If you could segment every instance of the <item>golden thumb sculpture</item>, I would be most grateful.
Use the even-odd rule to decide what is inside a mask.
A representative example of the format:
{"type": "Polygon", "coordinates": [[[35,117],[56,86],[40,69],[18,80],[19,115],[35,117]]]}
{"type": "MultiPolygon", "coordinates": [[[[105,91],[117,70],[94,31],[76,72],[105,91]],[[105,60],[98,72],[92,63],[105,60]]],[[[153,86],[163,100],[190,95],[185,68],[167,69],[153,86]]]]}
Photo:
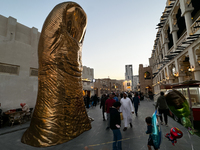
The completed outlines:
{"type": "Polygon", "coordinates": [[[91,125],[84,105],[83,97],[81,76],[82,72],[82,50],[81,50],[87,23],[87,17],[83,9],[77,4],[73,2],[63,2],[65,3],[58,4],[49,14],[44,23],[40,38],[38,47],[39,67],[39,73],[38,78],[39,86],[37,100],[34,112],[32,117],[30,126],[24,134],[21,140],[24,143],[37,147],[45,147],[55,145],[66,142],[76,137],[85,131],[91,129],[91,125]]]}

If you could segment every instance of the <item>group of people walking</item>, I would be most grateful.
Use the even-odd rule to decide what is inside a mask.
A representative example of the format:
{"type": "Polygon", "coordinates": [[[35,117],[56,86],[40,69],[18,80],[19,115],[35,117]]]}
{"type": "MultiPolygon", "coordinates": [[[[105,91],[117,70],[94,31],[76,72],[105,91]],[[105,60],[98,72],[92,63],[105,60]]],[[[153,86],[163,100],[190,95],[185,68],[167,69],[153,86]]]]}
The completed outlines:
{"type": "MultiPolygon", "coordinates": [[[[140,100],[137,92],[134,93],[134,97],[133,98],[125,92],[124,92],[121,97],[120,97],[116,99],[117,95],[114,93],[109,94],[109,98],[104,94],[101,99],[100,109],[101,107],[102,111],[103,117],[104,122],[107,115],[107,126],[106,130],[112,129],[114,139],[113,140],[113,150],[122,150],[121,141],[122,138],[120,129],[122,117],[123,115],[124,125],[123,131],[126,131],[129,125],[132,129],[132,114],[134,114],[138,117],[138,107],[140,104],[140,100]]],[[[161,122],[162,126],[163,125],[163,121],[162,114],[164,114],[164,119],[166,127],[167,125],[167,118],[168,108],[166,102],[165,97],[163,92],[159,93],[161,94],[157,101],[157,103],[155,109],[159,108],[158,109],[159,115],[161,122]]],[[[152,129],[151,121],[151,117],[147,117],[145,120],[147,124],[147,129],[146,133],[149,134],[148,145],[148,149],[151,150],[151,146],[154,146],[151,135],[152,129]]],[[[156,149],[157,150],[158,149],[154,147],[154,149],[156,149]]]]}
{"type": "Polygon", "coordinates": [[[119,111],[121,114],[122,112],[121,116],[123,116],[124,123],[124,127],[123,131],[126,131],[129,124],[131,128],[132,126],[132,114],[134,114],[134,111],[136,116],[138,115],[138,106],[140,103],[140,99],[138,98],[138,94],[136,91],[133,98],[129,98],[127,93],[125,91],[119,99],[115,93],[110,93],[108,99],[105,94],[103,95],[102,96],[101,100],[100,109],[102,109],[103,120],[105,121],[105,116],[107,119],[107,130],[110,129],[110,109],[113,105],[115,102],[119,102],[121,105],[119,111]],[[135,112],[134,110],[135,107],[135,112]],[[134,109],[133,107],[134,105],[134,109]]]}
{"type": "Polygon", "coordinates": [[[105,122],[105,114],[107,117],[107,126],[106,130],[112,129],[114,140],[113,146],[113,150],[121,150],[121,141],[120,141],[122,138],[120,129],[121,125],[121,121],[122,117],[124,121],[124,126],[123,131],[126,131],[128,127],[129,124],[132,129],[132,114],[134,114],[134,109],[135,107],[135,113],[137,117],[138,106],[140,103],[140,101],[137,93],[135,93],[133,98],[129,98],[127,93],[125,91],[122,95],[121,93],[121,97],[118,98],[116,94],[114,93],[109,94],[109,95],[108,99],[105,94],[102,96],[101,100],[100,109],[102,109],[103,119],[105,122]],[[134,108],[133,109],[133,105],[134,103],[134,108]],[[106,111],[106,115],[105,113],[106,111]]]}
{"type": "Polygon", "coordinates": [[[91,106],[95,106],[96,108],[96,106],[99,102],[99,98],[97,96],[97,94],[96,94],[90,98],[89,94],[88,93],[85,97],[84,95],[84,101],[86,108],[90,108],[91,106]],[[92,103],[91,104],[91,102],[92,102],[92,103]]]}

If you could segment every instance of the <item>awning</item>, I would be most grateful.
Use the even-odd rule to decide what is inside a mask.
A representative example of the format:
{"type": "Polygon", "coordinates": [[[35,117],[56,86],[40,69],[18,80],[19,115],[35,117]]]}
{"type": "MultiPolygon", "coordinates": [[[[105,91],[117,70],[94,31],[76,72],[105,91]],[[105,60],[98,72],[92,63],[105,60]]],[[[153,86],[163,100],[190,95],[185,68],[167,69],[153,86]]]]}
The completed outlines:
{"type": "Polygon", "coordinates": [[[167,89],[178,88],[189,87],[187,86],[192,87],[199,87],[200,83],[200,81],[196,80],[186,80],[186,81],[178,83],[168,84],[161,84],[160,87],[162,89],[167,89]]]}

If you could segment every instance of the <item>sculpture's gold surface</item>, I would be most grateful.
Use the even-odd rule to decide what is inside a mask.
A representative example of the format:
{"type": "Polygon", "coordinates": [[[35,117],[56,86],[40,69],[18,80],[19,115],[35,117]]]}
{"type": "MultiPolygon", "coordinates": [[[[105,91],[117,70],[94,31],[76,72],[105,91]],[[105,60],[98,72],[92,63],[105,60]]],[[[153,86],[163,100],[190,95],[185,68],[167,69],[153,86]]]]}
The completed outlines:
{"type": "Polygon", "coordinates": [[[27,144],[38,147],[43,147],[55,145],[66,142],[76,137],[85,131],[89,130],[91,126],[84,104],[83,100],[82,83],[81,79],[82,69],[82,64],[81,57],[82,51],[81,49],[86,27],[87,21],[86,15],[82,8],[77,4],[73,2],[66,2],[57,5],[48,16],[43,26],[39,42],[38,50],[39,62],[39,73],[38,77],[39,81],[39,86],[37,100],[30,126],[24,134],[21,141],[27,144]]]}

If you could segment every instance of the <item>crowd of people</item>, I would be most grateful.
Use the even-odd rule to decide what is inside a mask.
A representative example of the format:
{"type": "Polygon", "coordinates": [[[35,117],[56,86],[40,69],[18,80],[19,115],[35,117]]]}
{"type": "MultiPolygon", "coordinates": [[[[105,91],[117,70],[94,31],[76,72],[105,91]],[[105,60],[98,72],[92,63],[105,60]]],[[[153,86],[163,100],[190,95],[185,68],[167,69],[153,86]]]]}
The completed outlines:
{"type": "Polygon", "coordinates": [[[124,127],[123,131],[126,131],[129,124],[131,128],[132,127],[132,123],[131,125],[132,119],[132,115],[134,112],[134,108],[135,110],[135,114],[137,117],[138,105],[140,104],[140,100],[136,91],[134,94],[134,98],[130,92],[129,94],[125,92],[120,94],[118,94],[112,93],[108,95],[104,94],[102,96],[101,100],[100,109],[102,108],[103,121],[105,121],[105,112],[108,121],[107,130],[110,128],[110,109],[114,104],[115,102],[119,102],[121,105],[119,112],[123,113],[120,115],[123,116],[124,122],[124,127]]]}
{"type": "Polygon", "coordinates": [[[126,131],[129,125],[132,129],[132,114],[134,114],[134,109],[135,111],[135,115],[138,116],[138,105],[140,105],[140,100],[137,92],[134,93],[134,97],[131,93],[126,93],[126,92],[119,94],[111,93],[107,95],[105,94],[102,95],[100,105],[100,109],[102,109],[103,121],[106,121],[107,119],[107,125],[106,130],[112,129],[114,141],[113,144],[113,150],[121,150],[122,148],[120,139],[121,140],[122,138],[120,129],[121,125],[121,121],[122,117],[124,121],[124,126],[123,131],[126,131]]]}
{"type": "MultiPolygon", "coordinates": [[[[132,114],[136,115],[137,118],[138,114],[138,108],[140,104],[141,93],[135,92],[132,96],[132,93],[122,92],[124,93],[118,94],[113,93],[109,94],[103,94],[100,100],[97,96],[98,95],[94,95],[92,102],[93,106],[97,106],[95,104],[100,102],[100,109],[102,109],[103,122],[107,120],[107,125],[106,130],[107,130],[111,129],[113,133],[113,150],[120,150],[122,149],[121,142],[122,137],[120,129],[121,125],[121,120],[123,120],[124,125],[123,131],[126,131],[128,127],[132,128],[132,114]]],[[[158,111],[160,116],[161,124],[163,125],[162,113],[163,114],[164,114],[165,125],[167,126],[167,113],[168,109],[163,92],[161,92],[156,105],[155,109],[159,108],[158,109],[158,111]]],[[[151,146],[153,146],[155,150],[158,150],[154,146],[151,135],[152,131],[151,117],[146,117],[145,121],[147,125],[147,129],[146,134],[149,134],[148,144],[147,145],[149,150],[151,150],[151,146]]],[[[85,103],[87,108],[89,108],[87,101],[87,97],[86,96],[85,103]]],[[[143,101],[144,97],[142,97],[143,101]]]]}

